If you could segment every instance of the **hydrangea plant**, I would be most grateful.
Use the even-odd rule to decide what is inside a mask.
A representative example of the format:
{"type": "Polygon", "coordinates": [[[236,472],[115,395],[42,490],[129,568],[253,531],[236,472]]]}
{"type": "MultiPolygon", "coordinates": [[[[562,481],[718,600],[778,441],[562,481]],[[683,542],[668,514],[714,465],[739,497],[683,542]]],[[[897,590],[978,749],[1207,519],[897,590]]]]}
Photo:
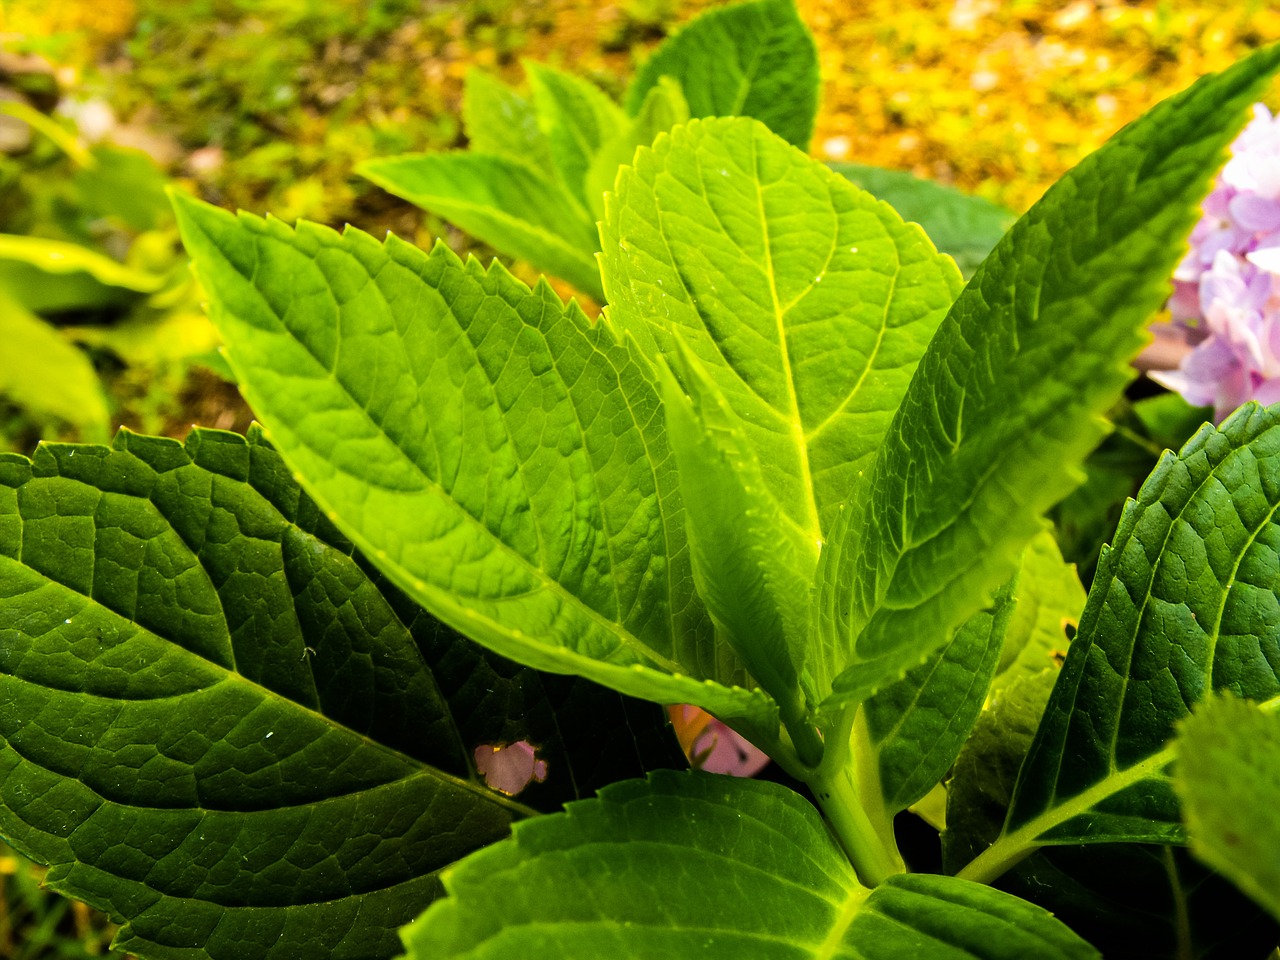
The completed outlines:
{"type": "MultiPolygon", "coordinates": [[[[116,945],[146,958],[736,957],[894,960],[911,957],[1263,956],[1280,940],[1274,895],[1274,758],[1231,731],[1273,728],[1280,689],[1280,411],[1252,404],[1164,456],[1124,515],[1085,597],[1042,517],[1074,487],[1120,393],[1225,150],[1280,60],[1271,48],[1157,106],[1070,173],[1005,234],[967,282],[922,230],[752,116],[693,118],[641,145],[601,198],[599,320],[503,268],[360,233],[233,214],[174,194],[181,230],[240,386],[270,433],[197,430],[183,443],[122,433],[111,447],[52,444],[0,460],[0,835],[49,868],[49,886],[108,910],[124,923],[116,945]],[[790,776],[790,785],[680,770],[660,704],[694,704],[747,738],[790,776]],[[942,829],[941,871],[925,872],[903,855],[895,825],[912,808],[942,829]],[[1244,850],[1223,820],[1243,802],[1259,846],[1244,850]]],[[[739,43],[716,17],[690,27],[662,70],[687,89],[717,43],[739,43]]],[[[763,79],[772,95],[733,101],[797,125],[777,101],[813,106],[812,76],[781,61],[763,79]]],[[[523,127],[562,171],[582,170],[583,141],[523,127]]]]}

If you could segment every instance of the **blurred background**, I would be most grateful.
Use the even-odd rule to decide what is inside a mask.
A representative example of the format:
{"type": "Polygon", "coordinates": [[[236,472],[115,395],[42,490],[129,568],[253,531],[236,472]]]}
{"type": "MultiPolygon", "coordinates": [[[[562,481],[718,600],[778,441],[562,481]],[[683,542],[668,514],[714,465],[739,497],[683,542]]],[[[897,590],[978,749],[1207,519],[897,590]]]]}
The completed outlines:
{"type": "MultiPolygon", "coordinates": [[[[383,192],[352,172],[357,162],[377,156],[466,146],[459,114],[464,75],[478,65],[519,86],[525,57],[570,69],[618,97],[646,50],[711,2],[701,0],[295,0],[0,0],[0,449],[29,454],[40,438],[105,442],[118,426],[181,438],[193,423],[243,431],[252,417],[230,383],[178,241],[163,189],[173,182],[218,205],[398,235],[426,247],[440,236],[457,251],[493,255],[443,221],[383,192]]],[[[812,150],[820,157],[907,170],[1022,212],[1065,171],[1153,103],[1280,35],[1280,11],[1274,3],[1218,0],[1013,0],[797,0],[820,48],[824,93],[812,150]]],[[[77,958],[107,954],[112,930],[103,917],[39,890],[40,873],[0,846],[0,959],[77,958]]],[[[515,264],[517,275],[532,281],[532,269],[515,264]]]]}

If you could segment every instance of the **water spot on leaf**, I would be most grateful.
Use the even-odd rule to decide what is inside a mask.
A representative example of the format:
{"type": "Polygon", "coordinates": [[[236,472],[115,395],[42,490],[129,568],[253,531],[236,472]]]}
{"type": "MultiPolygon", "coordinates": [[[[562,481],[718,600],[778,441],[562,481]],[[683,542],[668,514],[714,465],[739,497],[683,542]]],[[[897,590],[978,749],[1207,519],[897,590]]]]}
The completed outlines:
{"type": "Polygon", "coordinates": [[[537,747],[525,740],[509,744],[482,744],[475,748],[474,755],[477,772],[483,776],[488,787],[509,796],[514,796],[522,791],[532,782],[543,782],[547,777],[548,763],[537,756],[537,747]]]}

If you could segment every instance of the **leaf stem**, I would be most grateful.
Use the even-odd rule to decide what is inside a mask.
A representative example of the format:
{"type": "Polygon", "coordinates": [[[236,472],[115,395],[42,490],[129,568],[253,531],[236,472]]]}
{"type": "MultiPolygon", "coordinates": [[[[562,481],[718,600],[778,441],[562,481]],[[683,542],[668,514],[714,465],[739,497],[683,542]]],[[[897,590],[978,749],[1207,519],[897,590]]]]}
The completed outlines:
{"type": "Polygon", "coordinates": [[[853,722],[857,709],[856,705],[845,709],[827,739],[823,762],[807,781],[827,819],[862,882],[873,887],[891,876],[907,872],[905,864],[893,841],[887,843],[870,818],[855,785],[851,741],[853,722]]]}

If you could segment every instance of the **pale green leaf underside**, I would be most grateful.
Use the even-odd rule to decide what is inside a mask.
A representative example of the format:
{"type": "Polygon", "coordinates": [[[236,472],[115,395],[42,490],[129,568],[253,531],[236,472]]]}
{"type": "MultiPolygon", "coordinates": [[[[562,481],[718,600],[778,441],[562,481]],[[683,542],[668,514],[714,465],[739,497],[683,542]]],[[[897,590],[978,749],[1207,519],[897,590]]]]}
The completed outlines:
{"type": "Polygon", "coordinates": [[[922,231],[748,118],[693,121],[637,153],[634,168],[622,172],[601,229],[608,323],[669,358],[677,336],[704,365],[756,450],[768,492],[813,555],[857,478],[868,467],[917,362],[960,285],[953,263],[936,253],[922,231]]]}
{"type": "Polygon", "coordinates": [[[1043,910],[993,889],[941,876],[896,876],[871,891],[863,887],[816,811],[798,795],[775,784],[715,776],[658,772],[645,781],[627,781],[602,790],[598,799],[569,805],[568,812],[518,825],[512,840],[487,849],[450,870],[443,880],[450,895],[403,932],[410,960],[494,960],[534,956],[584,960],[689,956],[762,960],[1016,960],[1060,960],[1097,957],[1096,952],[1043,910]]]}
{"type": "Polygon", "coordinates": [[[661,702],[694,702],[727,719],[769,718],[768,698],[729,686],[739,674],[714,648],[708,618],[693,592],[675,474],[662,426],[659,403],[642,358],[542,286],[532,292],[501,269],[462,263],[441,245],[430,256],[392,237],[383,245],[355,230],[340,235],[304,222],[296,233],[280,223],[227,213],[177,197],[180,224],[242,388],[308,491],[374,563],[435,616],[497,652],[539,669],[585,676],[624,692],[661,702]]]}
{"type": "Polygon", "coordinates": [[[121,434],[113,447],[43,445],[33,460],[0,455],[0,787],[0,834],[27,855],[49,865],[48,886],[107,911],[123,926],[117,945],[148,959],[388,958],[396,954],[396,929],[439,893],[438,870],[503,835],[521,809],[478,783],[448,702],[421,658],[413,636],[350,554],[311,531],[328,527],[300,497],[275,453],[252,438],[200,430],[186,443],[121,434]]]}
{"type": "Polygon", "coordinates": [[[528,262],[544,272],[563,278],[598,301],[604,299],[595,257],[598,246],[595,224],[562,185],[521,161],[506,156],[471,153],[413,154],[364,161],[356,171],[382,188],[444,218],[503,253],[528,262]]]}
{"type": "Polygon", "coordinates": [[[1024,674],[1034,674],[1059,664],[1067,649],[1069,628],[1074,632],[1085,604],[1086,596],[1074,564],[1065,563],[1052,532],[1045,530],[1031,539],[1020,560],[1015,593],[1016,605],[1001,654],[994,686],[999,689],[1024,674]]]}
{"type": "Polygon", "coordinates": [[[1175,786],[1182,802],[1193,852],[1280,919],[1280,821],[1275,814],[1280,804],[1280,715],[1266,713],[1255,704],[1230,698],[1212,698],[1179,725],[1175,786]]]}
{"type": "Polygon", "coordinates": [[[65,337],[0,289],[0,342],[3,346],[3,357],[0,361],[0,395],[42,417],[55,417],[81,428],[86,439],[105,439],[109,425],[109,412],[99,379],[87,356],[65,337]]]}
{"type": "Polygon", "coordinates": [[[1041,528],[1043,513],[1078,483],[1080,463],[1104,433],[1101,416],[1133,373],[1126,363],[1142,345],[1144,324],[1167,297],[1169,280],[1204,194],[1240,122],[1280,60],[1280,48],[1265,51],[1155,107],[1069,173],[1005,236],[960,295],[921,361],[870,475],[853,499],[841,529],[828,538],[819,608],[825,657],[844,673],[836,682],[837,699],[860,699],[940,644],[1013,573],[1022,548],[1041,528]]]}
{"type": "Polygon", "coordinates": [[[636,114],[649,91],[664,75],[674,78],[681,86],[693,117],[754,116],[784,139],[802,149],[808,149],[818,105],[820,83],[817,50],[813,38],[799,16],[793,0],[755,0],[711,10],[694,19],[663,43],[639,70],[626,93],[627,112],[636,114]]]}
{"type": "Polygon", "coordinates": [[[1043,843],[1118,842],[1182,842],[1185,837],[1168,772],[1174,724],[1213,689],[1263,701],[1280,699],[1280,522],[1280,406],[1264,410],[1250,403],[1217,428],[1206,425],[1177,456],[1166,454],[1122,517],[1111,548],[1103,555],[1075,638],[1019,777],[1004,833],[981,859],[993,865],[1043,843]]]}

